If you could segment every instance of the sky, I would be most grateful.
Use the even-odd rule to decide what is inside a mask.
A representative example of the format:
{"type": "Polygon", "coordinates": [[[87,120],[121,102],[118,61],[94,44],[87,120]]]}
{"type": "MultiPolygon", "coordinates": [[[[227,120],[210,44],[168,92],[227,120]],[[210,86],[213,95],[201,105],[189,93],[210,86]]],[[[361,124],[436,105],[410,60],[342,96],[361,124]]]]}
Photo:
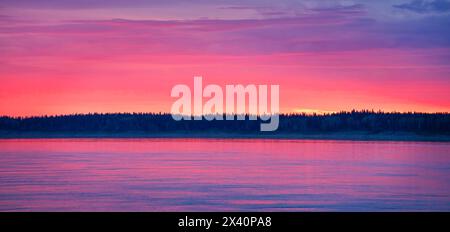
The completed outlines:
{"type": "Polygon", "coordinates": [[[185,1],[179,0],[153,1],[101,0],[97,1],[39,0],[0,0],[0,115],[22,116],[104,112],[170,112],[171,105],[176,99],[170,97],[172,86],[179,84],[193,85],[193,76],[202,76],[204,84],[217,84],[223,86],[227,84],[280,84],[280,109],[282,113],[301,112],[317,112],[322,113],[356,109],[368,109],[388,111],[450,112],[450,0],[390,0],[370,1],[250,0],[185,1]]]}

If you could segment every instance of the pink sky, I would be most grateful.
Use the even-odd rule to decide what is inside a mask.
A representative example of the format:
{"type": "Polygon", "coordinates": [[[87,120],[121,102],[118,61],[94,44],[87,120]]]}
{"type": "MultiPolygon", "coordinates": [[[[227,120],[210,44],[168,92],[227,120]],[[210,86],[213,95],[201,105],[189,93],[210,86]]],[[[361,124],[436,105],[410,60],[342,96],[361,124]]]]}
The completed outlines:
{"type": "Polygon", "coordinates": [[[202,1],[185,5],[169,4],[154,4],[143,1],[132,4],[122,0],[98,3],[61,1],[60,5],[36,4],[32,1],[6,1],[0,5],[0,115],[20,116],[98,112],[169,112],[174,99],[170,97],[171,88],[178,83],[192,85],[194,75],[202,75],[205,84],[280,84],[280,108],[282,112],[328,112],[357,109],[396,111],[450,112],[450,36],[447,27],[450,21],[448,11],[429,11],[425,14],[411,10],[410,1],[395,1],[388,3],[341,4],[315,5],[306,0],[303,5],[289,5],[290,1],[279,3],[243,3],[230,1],[214,3],[202,1]]]}

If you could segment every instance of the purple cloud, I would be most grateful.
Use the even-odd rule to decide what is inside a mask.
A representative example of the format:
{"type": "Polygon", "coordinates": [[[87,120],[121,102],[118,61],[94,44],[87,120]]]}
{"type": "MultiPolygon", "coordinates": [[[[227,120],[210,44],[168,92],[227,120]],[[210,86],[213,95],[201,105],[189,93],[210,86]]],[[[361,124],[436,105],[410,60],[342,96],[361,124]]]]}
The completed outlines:
{"type": "Polygon", "coordinates": [[[449,12],[450,10],[450,2],[446,0],[438,0],[430,1],[418,0],[414,0],[411,2],[403,4],[393,5],[396,8],[412,11],[418,13],[427,13],[434,12],[438,13],[449,12]]]}
{"type": "MultiPolygon", "coordinates": [[[[207,19],[185,20],[111,19],[107,20],[91,19],[57,21],[48,23],[25,21],[19,23],[20,15],[9,16],[1,14],[0,18],[8,20],[8,23],[0,23],[1,44],[0,51],[24,54],[31,51],[41,55],[49,54],[69,53],[101,53],[115,55],[132,51],[137,54],[156,54],[168,52],[180,54],[208,54],[249,55],[318,52],[353,51],[392,48],[400,49],[431,48],[450,48],[450,18],[446,16],[423,17],[404,20],[377,20],[367,13],[368,7],[359,3],[358,5],[347,5],[311,6],[303,13],[298,10],[298,15],[287,17],[280,16],[256,19],[207,19]]],[[[254,9],[277,12],[278,7],[236,6],[227,7],[235,10],[254,9]]],[[[114,1],[117,5],[121,1],[114,1]]]]}

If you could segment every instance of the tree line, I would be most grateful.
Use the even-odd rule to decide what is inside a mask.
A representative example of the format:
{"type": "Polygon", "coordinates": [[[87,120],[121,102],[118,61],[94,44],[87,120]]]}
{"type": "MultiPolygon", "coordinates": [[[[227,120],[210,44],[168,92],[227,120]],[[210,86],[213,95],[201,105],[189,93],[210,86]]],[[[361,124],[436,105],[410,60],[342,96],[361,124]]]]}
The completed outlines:
{"type": "MultiPolygon", "coordinates": [[[[231,121],[223,120],[187,120],[175,121],[170,114],[164,113],[109,113],[105,114],[94,113],[90,114],[81,114],[50,116],[26,117],[12,117],[4,116],[0,117],[0,133],[11,132],[75,132],[79,133],[88,132],[118,133],[125,132],[136,132],[153,134],[178,132],[182,133],[191,132],[255,133],[259,133],[261,120],[248,120],[248,114],[245,120],[235,120],[231,121]]],[[[387,132],[410,132],[420,134],[450,134],[450,113],[420,113],[412,112],[408,113],[361,111],[342,112],[322,115],[292,114],[280,114],[278,130],[271,133],[317,133],[358,131],[374,133],[387,132]]]]}

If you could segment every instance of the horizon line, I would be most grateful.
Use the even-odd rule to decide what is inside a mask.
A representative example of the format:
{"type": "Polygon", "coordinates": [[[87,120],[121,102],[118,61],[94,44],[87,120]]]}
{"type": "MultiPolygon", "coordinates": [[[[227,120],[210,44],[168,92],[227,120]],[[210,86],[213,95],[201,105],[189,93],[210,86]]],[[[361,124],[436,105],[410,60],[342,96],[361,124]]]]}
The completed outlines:
{"type": "MultiPolygon", "coordinates": [[[[358,110],[354,109],[352,110],[348,110],[320,112],[296,112],[278,113],[278,115],[283,116],[323,116],[343,114],[350,113],[363,113],[386,114],[450,114],[450,112],[440,112],[438,111],[434,112],[412,111],[396,111],[370,110],[366,109],[358,110]]],[[[15,116],[9,115],[0,115],[0,118],[11,118],[18,119],[35,118],[50,117],[73,116],[77,116],[100,115],[160,115],[173,115],[169,112],[163,112],[158,112],[97,112],[79,113],[57,114],[26,115],[19,115],[15,116]]],[[[213,115],[234,115],[232,116],[242,115],[249,116],[254,114],[247,114],[249,113],[242,114],[232,113],[234,114],[220,113],[213,114],[203,114],[200,116],[213,115]]],[[[191,115],[180,114],[180,115],[193,117],[198,115],[191,114],[191,115]]],[[[274,114],[268,113],[264,115],[276,115],[274,114]]],[[[255,116],[261,115],[260,113],[255,116]]]]}

